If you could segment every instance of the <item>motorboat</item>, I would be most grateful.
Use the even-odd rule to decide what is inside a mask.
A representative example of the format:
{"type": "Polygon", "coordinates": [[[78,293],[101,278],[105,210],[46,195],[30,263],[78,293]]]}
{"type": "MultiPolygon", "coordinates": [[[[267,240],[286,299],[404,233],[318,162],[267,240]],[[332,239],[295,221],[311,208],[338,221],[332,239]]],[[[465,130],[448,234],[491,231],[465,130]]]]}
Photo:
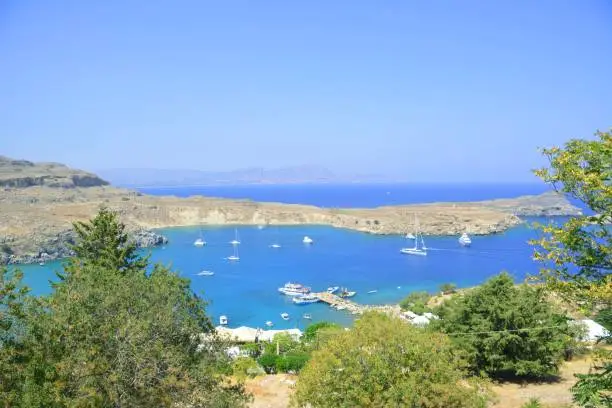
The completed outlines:
{"type": "Polygon", "coordinates": [[[197,247],[202,247],[206,245],[206,242],[201,238],[199,238],[194,241],[193,245],[197,247]]]}
{"type": "Polygon", "coordinates": [[[371,294],[377,293],[377,290],[371,290],[366,293],[371,294]]]}
{"type": "Polygon", "coordinates": [[[275,243],[273,244],[272,244],[268,247],[272,248],[276,248],[275,249],[282,247],[280,246],[282,245],[275,243]]]}
{"type": "Polygon", "coordinates": [[[340,292],[338,296],[344,298],[348,298],[352,297],[356,295],[356,292],[354,291],[350,291],[345,288],[343,288],[340,292]]]}
{"type": "Polygon", "coordinates": [[[470,246],[472,242],[471,239],[468,234],[464,232],[460,237],[458,240],[458,241],[461,246],[468,247],[470,246]]]}
{"type": "Polygon", "coordinates": [[[221,315],[219,319],[220,326],[221,325],[226,325],[228,324],[228,320],[227,316],[223,315],[221,315]]]}
{"type": "Polygon", "coordinates": [[[267,327],[273,327],[274,323],[273,325],[273,322],[269,321],[266,321],[265,324],[267,327]]]}
{"type": "Polygon", "coordinates": [[[414,240],[416,238],[414,234],[410,233],[407,233],[405,237],[406,239],[410,239],[414,240]]]}
{"type": "Polygon", "coordinates": [[[332,287],[328,287],[326,291],[328,293],[332,294],[336,293],[339,289],[339,287],[338,286],[334,286],[332,287]]]}
{"type": "Polygon", "coordinates": [[[309,320],[313,319],[312,318],[311,314],[307,314],[307,313],[303,315],[303,318],[309,320]]]}
{"type": "Polygon", "coordinates": [[[288,319],[289,321],[289,314],[287,313],[281,313],[280,315],[282,319],[287,321],[288,319]]]}
{"type": "Polygon", "coordinates": [[[282,287],[277,289],[279,292],[288,296],[294,296],[305,295],[310,293],[311,289],[302,285],[298,283],[294,283],[288,282],[282,287]]]}
{"type": "Polygon", "coordinates": [[[320,301],[319,297],[316,296],[312,294],[308,294],[304,295],[299,295],[292,298],[293,302],[298,305],[303,305],[307,304],[316,303],[320,301]]]}
{"type": "Polygon", "coordinates": [[[213,276],[215,272],[209,271],[203,270],[205,271],[202,271],[196,274],[199,276],[213,276]]]}
{"type": "Polygon", "coordinates": [[[305,244],[312,244],[314,242],[310,237],[306,236],[305,236],[302,241],[305,244]]]}

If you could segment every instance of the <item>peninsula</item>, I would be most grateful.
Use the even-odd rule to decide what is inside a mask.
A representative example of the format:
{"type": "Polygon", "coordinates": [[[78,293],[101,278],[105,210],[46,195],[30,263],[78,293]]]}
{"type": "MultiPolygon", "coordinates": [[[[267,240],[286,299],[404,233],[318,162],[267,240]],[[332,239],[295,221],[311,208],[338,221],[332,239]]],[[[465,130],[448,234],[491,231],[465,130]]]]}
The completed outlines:
{"type": "Polygon", "coordinates": [[[472,234],[489,234],[501,232],[521,222],[520,216],[556,215],[575,215],[581,212],[562,196],[553,192],[540,195],[469,203],[439,203],[382,207],[371,209],[329,209],[312,206],[275,203],[260,203],[247,200],[235,200],[197,196],[187,198],[145,195],[135,191],[113,187],[96,175],[53,163],[35,163],[23,160],[15,160],[0,156],[0,263],[29,263],[57,259],[70,255],[70,246],[74,238],[71,232],[72,222],[90,219],[102,205],[117,211],[130,230],[137,244],[143,247],[165,244],[166,238],[152,231],[159,228],[200,225],[294,225],[319,224],[377,234],[403,234],[414,230],[414,213],[418,216],[421,232],[430,235],[455,235],[467,230],[472,234]]]}

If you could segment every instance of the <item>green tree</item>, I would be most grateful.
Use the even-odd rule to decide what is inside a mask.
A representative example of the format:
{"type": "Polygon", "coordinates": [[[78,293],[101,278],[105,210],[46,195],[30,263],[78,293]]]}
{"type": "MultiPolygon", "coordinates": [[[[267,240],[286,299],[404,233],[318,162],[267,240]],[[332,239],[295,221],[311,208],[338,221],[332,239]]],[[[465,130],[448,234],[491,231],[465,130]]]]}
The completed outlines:
{"type": "MultiPolygon", "coordinates": [[[[597,132],[592,140],[574,139],[566,143],[564,147],[555,147],[542,150],[549,161],[549,167],[540,169],[534,173],[561,193],[581,202],[589,209],[589,214],[573,217],[561,225],[552,224],[541,227],[545,234],[543,238],[532,243],[536,248],[535,258],[544,264],[540,276],[548,288],[570,300],[583,309],[587,310],[612,308],[612,230],[610,226],[612,219],[612,132],[597,132]]],[[[591,374],[578,376],[579,380],[573,389],[576,402],[585,407],[599,407],[610,406],[609,392],[612,384],[612,354],[603,352],[591,374]]]]}
{"type": "Polygon", "coordinates": [[[477,383],[467,379],[462,360],[445,335],[416,328],[397,318],[374,312],[363,314],[350,331],[339,331],[315,351],[298,378],[294,399],[297,406],[326,407],[381,407],[394,406],[439,408],[444,407],[485,407],[486,395],[477,383]]]}
{"type": "Polygon", "coordinates": [[[426,313],[429,309],[427,305],[432,296],[427,292],[421,291],[419,292],[413,292],[411,293],[399,303],[400,307],[404,310],[409,310],[415,313],[420,314],[426,313]]]}
{"type": "Polygon", "coordinates": [[[39,300],[41,307],[33,308],[26,317],[27,327],[22,338],[30,357],[14,367],[24,370],[24,380],[13,392],[18,396],[10,406],[17,407],[126,407],[146,406],[242,407],[248,399],[240,385],[231,385],[224,381],[223,373],[230,370],[230,362],[224,351],[226,345],[216,338],[212,325],[206,314],[204,301],[191,291],[189,281],[160,265],[155,265],[149,274],[146,258],[139,258],[125,236],[124,228],[109,211],[104,210],[83,229],[75,248],[76,257],[68,262],[63,280],[54,285],[53,294],[39,300]],[[109,238],[105,234],[117,234],[109,238]]]}
{"type": "Polygon", "coordinates": [[[452,283],[445,283],[441,285],[440,286],[440,290],[442,293],[443,294],[451,294],[456,292],[457,286],[456,284],[452,283]]]}
{"type": "Polygon", "coordinates": [[[564,316],[556,313],[545,299],[542,289],[524,285],[516,286],[508,273],[502,273],[462,296],[456,296],[444,302],[435,312],[441,319],[432,322],[432,327],[450,334],[455,343],[467,351],[471,368],[475,373],[485,373],[491,376],[525,376],[542,377],[555,374],[572,337],[573,332],[564,316]]]}
{"type": "Polygon", "coordinates": [[[75,222],[72,226],[77,237],[76,242],[72,247],[75,256],[69,259],[66,269],[70,269],[73,273],[83,266],[97,266],[125,273],[133,272],[140,273],[148,266],[148,258],[139,256],[136,244],[130,240],[124,224],[119,221],[117,213],[103,207],[93,219],[87,222],[75,222]]]}
{"type": "Polygon", "coordinates": [[[308,326],[305,330],[302,336],[301,340],[306,343],[310,343],[316,340],[318,335],[321,330],[330,329],[341,329],[341,326],[335,323],[324,321],[320,321],[322,322],[317,322],[308,326]]]}

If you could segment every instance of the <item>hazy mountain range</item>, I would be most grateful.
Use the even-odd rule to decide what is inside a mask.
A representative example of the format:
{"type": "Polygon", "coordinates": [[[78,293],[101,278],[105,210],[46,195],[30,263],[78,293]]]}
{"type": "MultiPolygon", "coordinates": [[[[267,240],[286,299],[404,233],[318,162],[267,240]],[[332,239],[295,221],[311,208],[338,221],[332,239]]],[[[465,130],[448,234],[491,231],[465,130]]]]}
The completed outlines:
{"type": "Polygon", "coordinates": [[[325,167],[310,165],[302,165],[274,169],[254,168],[248,168],[222,172],[179,169],[151,169],[137,168],[105,169],[95,171],[98,175],[112,184],[120,186],[174,186],[207,185],[252,184],[285,184],[308,183],[347,183],[370,182],[384,182],[392,180],[380,175],[365,174],[345,175],[337,175],[325,167]]]}

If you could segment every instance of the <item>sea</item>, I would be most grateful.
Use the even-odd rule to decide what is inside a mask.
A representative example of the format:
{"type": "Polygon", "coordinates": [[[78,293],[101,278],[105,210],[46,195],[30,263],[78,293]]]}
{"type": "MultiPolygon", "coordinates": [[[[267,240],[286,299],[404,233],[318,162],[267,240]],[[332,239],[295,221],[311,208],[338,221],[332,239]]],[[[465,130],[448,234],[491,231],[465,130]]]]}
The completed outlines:
{"type": "MultiPolygon", "coordinates": [[[[349,326],[355,317],[344,311],[337,311],[323,304],[295,305],[290,298],[279,293],[278,288],[289,282],[299,282],[321,292],[331,286],[339,286],[358,292],[352,300],[359,303],[377,305],[397,303],[412,291],[438,292],[440,284],[451,282],[461,287],[474,286],[503,271],[507,271],[518,281],[538,272],[540,265],[532,260],[533,250],[528,241],[542,236],[532,224],[560,221],[554,219],[528,218],[525,223],[500,234],[487,236],[472,236],[472,247],[464,248],[458,244],[457,237],[429,236],[424,238],[429,251],[427,257],[403,255],[398,250],[412,243],[402,236],[380,236],[323,226],[245,226],[233,227],[215,226],[170,228],[159,230],[170,239],[166,246],[142,251],[150,254],[152,261],[167,265],[181,275],[190,279],[193,290],[204,297],[208,303],[207,310],[215,324],[221,315],[227,316],[230,327],[248,326],[265,328],[265,322],[272,321],[274,329],[303,328],[315,321],[330,321],[349,326]],[[237,234],[241,243],[235,248],[241,260],[232,262],[225,259],[234,253],[234,247],[229,243],[237,234]],[[207,246],[197,247],[192,244],[202,234],[207,246]],[[314,242],[308,246],[302,243],[303,236],[310,236],[314,242]],[[213,276],[198,276],[201,271],[215,272],[213,276]],[[289,320],[282,320],[281,313],[289,313],[289,320]],[[269,247],[274,243],[280,244],[280,248],[269,247]],[[303,314],[309,314],[312,319],[305,319],[303,314]]],[[[197,195],[316,205],[323,207],[348,207],[363,208],[387,205],[452,201],[473,201],[541,193],[547,190],[542,184],[437,184],[313,185],[282,185],[162,188],[142,188],[142,193],[185,197],[197,195]]],[[[50,292],[50,283],[62,266],[61,261],[43,265],[21,265],[25,282],[35,294],[42,295],[50,292]]]]}

